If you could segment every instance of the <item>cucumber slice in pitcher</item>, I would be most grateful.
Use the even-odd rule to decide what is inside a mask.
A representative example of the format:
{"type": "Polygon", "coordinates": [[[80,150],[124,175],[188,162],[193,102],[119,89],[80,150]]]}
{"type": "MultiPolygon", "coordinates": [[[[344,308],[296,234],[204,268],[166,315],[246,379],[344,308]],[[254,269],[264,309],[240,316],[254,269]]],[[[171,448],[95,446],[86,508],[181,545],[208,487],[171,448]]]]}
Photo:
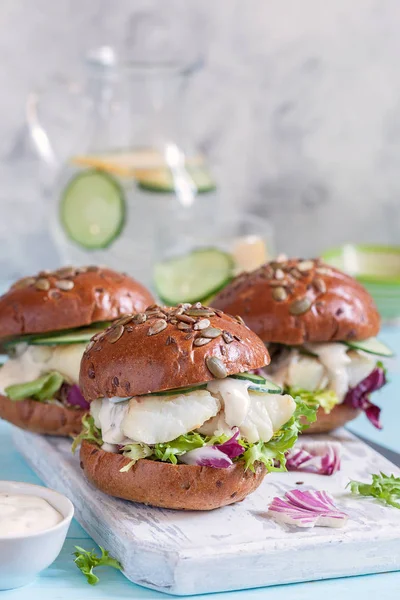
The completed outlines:
{"type": "Polygon", "coordinates": [[[156,264],[154,271],[154,279],[157,292],[165,304],[174,305],[181,302],[193,303],[204,299],[214,294],[226,285],[233,276],[234,262],[231,255],[216,248],[207,248],[194,251],[189,254],[156,264]]]}
{"type": "Polygon", "coordinates": [[[357,341],[348,341],[344,342],[347,346],[353,349],[360,350],[372,354],[387,357],[391,357],[395,354],[392,350],[376,338],[368,338],[368,339],[357,341]]]}
{"type": "Polygon", "coordinates": [[[99,249],[108,247],[120,234],[124,225],[126,211],[124,193],[121,186],[114,177],[102,171],[96,170],[88,170],[77,175],[69,182],[61,197],[60,211],[61,223],[69,238],[74,242],[87,249],[99,249]]]}
{"type": "MultiPolygon", "coordinates": [[[[155,169],[143,169],[135,173],[135,177],[138,185],[141,189],[153,192],[163,192],[167,193],[174,192],[175,186],[171,170],[167,167],[155,169]]],[[[186,165],[187,175],[192,179],[194,185],[198,193],[204,193],[212,191],[216,189],[215,183],[210,174],[204,166],[186,165]]]]}

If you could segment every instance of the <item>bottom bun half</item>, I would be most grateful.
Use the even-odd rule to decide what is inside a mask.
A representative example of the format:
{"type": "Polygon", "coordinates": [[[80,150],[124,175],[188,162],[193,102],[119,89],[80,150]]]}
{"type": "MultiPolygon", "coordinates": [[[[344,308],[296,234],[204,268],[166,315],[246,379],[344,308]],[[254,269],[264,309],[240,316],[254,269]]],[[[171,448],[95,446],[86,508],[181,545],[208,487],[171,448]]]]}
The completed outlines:
{"type": "Polygon", "coordinates": [[[335,406],[329,414],[326,414],[322,408],[320,407],[317,412],[317,420],[306,429],[303,431],[303,435],[307,434],[326,433],[343,426],[357,417],[361,411],[343,403],[335,406]]]}
{"type": "Polygon", "coordinates": [[[80,409],[69,409],[65,407],[33,400],[28,398],[20,401],[12,401],[7,396],[0,395],[0,418],[1,418],[23,429],[42,434],[61,436],[73,436],[80,433],[82,426],[82,418],[87,411],[80,409]]]}
{"type": "Polygon", "coordinates": [[[106,494],[131,501],[164,508],[186,510],[211,510],[240,501],[258,488],[266,473],[266,468],[260,463],[255,464],[255,472],[245,470],[244,463],[238,462],[225,469],[187,465],[176,465],[144,459],[139,460],[128,472],[120,472],[120,469],[129,463],[129,459],[120,454],[116,454],[104,451],[94,443],[83,441],[80,452],[81,466],[90,482],[106,494]]]}

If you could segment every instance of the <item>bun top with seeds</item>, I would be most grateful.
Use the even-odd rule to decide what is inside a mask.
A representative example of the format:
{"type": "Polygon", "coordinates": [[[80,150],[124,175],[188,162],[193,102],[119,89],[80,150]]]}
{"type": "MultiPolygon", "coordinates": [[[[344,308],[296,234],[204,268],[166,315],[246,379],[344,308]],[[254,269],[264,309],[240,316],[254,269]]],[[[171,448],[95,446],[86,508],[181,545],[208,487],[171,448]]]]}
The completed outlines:
{"type": "Polygon", "coordinates": [[[307,342],[320,342],[362,340],[377,335],[380,325],[380,318],[372,298],[368,293],[356,280],[334,268],[325,264],[319,259],[308,260],[291,259],[282,261],[272,261],[253,272],[240,275],[221,291],[214,299],[213,306],[229,313],[241,315],[248,326],[260,336],[263,341],[297,345],[307,342]]]}
{"type": "Polygon", "coordinates": [[[141,311],[154,299],[146,288],[130,277],[107,268],[92,266],[75,268],[71,267],[64,267],[53,272],[43,271],[37,275],[19,280],[0,299],[0,340],[23,335],[44,333],[86,326],[97,322],[113,320],[124,314],[141,311]]]}
{"type": "Polygon", "coordinates": [[[116,322],[104,332],[95,336],[89,344],[81,362],[80,385],[84,396],[89,402],[101,397],[128,397],[194,385],[263,367],[271,361],[263,342],[245,325],[240,317],[232,317],[219,310],[197,304],[184,304],[174,307],[149,306],[145,311],[138,314],[124,317],[116,322]]]}

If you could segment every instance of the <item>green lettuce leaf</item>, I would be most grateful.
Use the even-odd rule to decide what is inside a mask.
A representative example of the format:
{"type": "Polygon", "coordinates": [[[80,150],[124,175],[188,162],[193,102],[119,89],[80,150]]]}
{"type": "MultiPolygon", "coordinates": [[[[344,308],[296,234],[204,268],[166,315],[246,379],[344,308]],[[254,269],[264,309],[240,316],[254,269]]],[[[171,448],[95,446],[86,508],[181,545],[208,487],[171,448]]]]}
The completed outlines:
{"type": "Polygon", "coordinates": [[[212,439],[195,432],[191,432],[180,436],[171,442],[155,444],[154,449],[154,454],[157,459],[164,462],[168,461],[174,464],[178,462],[177,457],[187,452],[211,443],[211,445],[216,442],[210,440],[212,439]]]}
{"type": "Polygon", "coordinates": [[[266,443],[260,441],[253,444],[249,444],[243,455],[246,470],[249,469],[254,472],[255,471],[254,464],[257,462],[261,462],[266,468],[268,472],[279,471],[286,471],[284,453],[277,451],[270,445],[270,442],[266,443]]]}
{"type": "Polygon", "coordinates": [[[101,446],[103,443],[102,437],[100,429],[95,426],[94,419],[90,414],[85,414],[82,419],[82,429],[79,435],[74,438],[71,448],[72,453],[74,453],[83,440],[93,442],[101,446]]]}
{"type": "Polygon", "coordinates": [[[19,401],[28,398],[44,402],[52,399],[63,383],[64,379],[60,373],[53,371],[34,380],[26,383],[12,385],[5,388],[5,394],[13,401],[19,401]]]}
{"type": "Polygon", "coordinates": [[[382,361],[377,361],[376,366],[376,368],[378,368],[382,370],[384,374],[385,380],[386,378],[386,383],[390,383],[390,379],[388,375],[388,371],[387,368],[382,361]]]}
{"type": "Polygon", "coordinates": [[[351,493],[355,495],[368,496],[374,497],[384,504],[400,509],[400,477],[396,477],[393,475],[388,476],[381,472],[378,474],[372,474],[372,483],[370,484],[351,480],[347,487],[350,487],[351,493]]]}
{"type": "Polygon", "coordinates": [[[93,569],[102,566],[108,566],[122,571],[122,564],[114,558],[110,556],[108,551],[106,551],[103,547],[99,546],[101,551],[101,557],[97,556],[94,550],[88,551],[78,546],[75,546],[76,550],[73,554],[75,556],[74,563],[86,577],[89,584],[94,585],[98,584],[99,578],[93,573],[93,569]]]}
{"type": "Polygon", "coordinates": [[[310,406],[313,408],[315,404],[322,407],[326,414],[329,414],[336,404],[340,403],[336,393],[332,390],[318,390],[313,392],[303,389],[299,389],[291,387],[293,388],[288,388],[286,392],[294,397],[297,397],[301,399],[305,406],[310,406]]]}
{"type": "Polygon", "coordinates": [[[292,395],[296,403],[296,408],[291,420],[287,422],[283,428],[283,430],[290,431],[294,431],[297,433],[301,432],[309,427],[311,423],[315,422],[317,418],[317,411],[319,406],[316,401],[305,401],[300,395],[292,395]]]}
{"type": "Polygon", "coordinates": [[[246,469],[254,470],[254,462],[259,461],[263,463],[268,472],[286,470],[286,452],[293,447],[298,438],[298,434],[309,426],[309,424],[316,421],[316,412],[318,408],[318,404],[304,402],[301,397],[296,396],[294,399],[296,403],[296,409],[291,419],[266,443],[260,441],[254,444],[249,444],[243,440],[239,440],[245,447],[245,452],[243,456],[246,464],[246,469]]]}
{"type": "Polygon", "coordinates": [[[123,449],[123,455],[132,460],[128,464],[119,470],[121,472],[125,472],[129,471],[134,464],[140,459],[147,458],[153,455],[153,449],[148,446],[148,445],[140,443],[126,445],[123,449]]]}

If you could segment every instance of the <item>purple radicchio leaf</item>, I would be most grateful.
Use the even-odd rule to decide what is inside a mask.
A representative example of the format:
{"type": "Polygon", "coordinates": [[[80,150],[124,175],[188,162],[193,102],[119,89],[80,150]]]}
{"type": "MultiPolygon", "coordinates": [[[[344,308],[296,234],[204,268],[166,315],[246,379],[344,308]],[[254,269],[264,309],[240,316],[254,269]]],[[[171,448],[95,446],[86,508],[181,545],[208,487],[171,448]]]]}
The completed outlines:
{"type": "Polygon", "coordinates": [[[72,406],[76,406],[84,410],[88,410],[90,407],[89,403],[85,399],[82,394],[78,385],[70,385],[67,395],[67,402],[72,406]]]}
{"type": "Polygon", "coordinates": [[[232,437],[224,443],[213,446],[225,454],[232,459],[243,454],[244,450],[243,446],[238,442],[239,435],[240,433],[238,427],[232,437]]]}
{"type": "Polygon", "coordinates": [[[304,491],[296,490],[287,491],[284,498],[275,497],[269,507],[268,514],[278,522],[304,527],[324,526],[333,527],[340,527],[344,526],[348,518],[347,514],[339,510],[335,505],[332,497],[328,492],[314,490],[304,491]]]}
{"type": "Polygon", "coordinates": [[[180,461],[186,464],[191,465],[204,466],[218,468],[227,468],[233,464],[231,459],[223,452],[216,447],[212,446],[205,446],[189,451],[180,456],[180,461]]]}
{"type": "Polygon", "coordinates": [[[382,388],[387,382],[384,369],[380,367],[377,367],[363,380],[356,386],[347,392],[344,402],[345,402],[354,408],[363,410],[370,421],[376,428],[381,429],[380,414],[381,409],[376,405],[372,403],[369,396],[373,392],[382,388]]]}
{"type": "Polygon", "coordinates": [[[286,466],[289,471],[300,471],[314,473],[322,475],[332,475],[340,469],[340,465],[341,447],[339,443],[335,442],[312,441],[308,442],[299,441],[286,455],[286,466]]]}

